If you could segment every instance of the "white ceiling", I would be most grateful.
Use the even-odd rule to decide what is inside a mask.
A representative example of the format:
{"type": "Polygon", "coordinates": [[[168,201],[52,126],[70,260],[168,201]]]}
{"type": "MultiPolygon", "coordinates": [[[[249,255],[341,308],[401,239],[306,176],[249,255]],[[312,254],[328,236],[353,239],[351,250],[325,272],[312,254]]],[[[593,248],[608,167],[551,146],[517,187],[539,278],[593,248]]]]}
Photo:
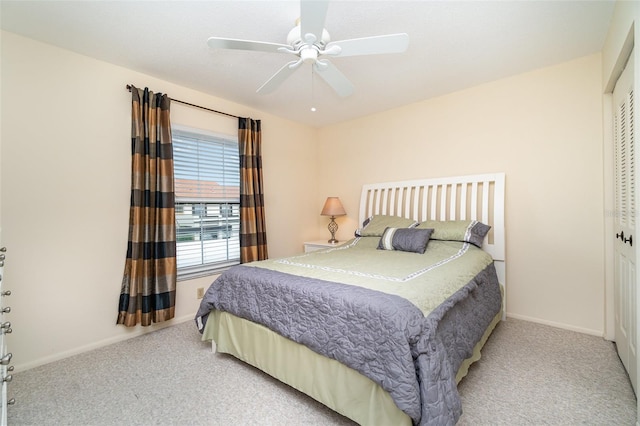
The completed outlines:
{"type": "MultiPolygon", "coordinates": [[[[1,0],[0,11],[2,29],[35,39],[290,119],[318,127],[382,111],[498,79],[598,52],[602,49],[614,6],[613,1],[346,1],[331,1],[325,26],[333,41],[386,34],[406,32],[410,38],[408,51],[400,54],[336,58],[331,61],[355,84],[355,94],[341,99],[318,76],[312,77],[310,65],[305,64],[273,94],[256,94],[256,90],[282,66],[293,58],[288,55],[259,52],[212,50],[207,45],[208,37],[213,36],[283,43],[299,15],[299,1],[11,1],[1,0]]],[[[149,87],[156,92],[164,88],[149,87]]]]}

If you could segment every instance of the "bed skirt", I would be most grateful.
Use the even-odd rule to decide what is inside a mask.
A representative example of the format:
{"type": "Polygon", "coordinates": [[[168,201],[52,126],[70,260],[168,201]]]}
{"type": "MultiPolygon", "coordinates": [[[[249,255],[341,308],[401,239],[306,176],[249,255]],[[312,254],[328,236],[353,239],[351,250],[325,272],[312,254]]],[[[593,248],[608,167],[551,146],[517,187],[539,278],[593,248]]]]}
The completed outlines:
{"type": "MultiPolygon", "coordinates": [[[[213,310],[209,316],[202,337],[202,341],[210,341],[217,352],[229,354],[265,372],[275,378],[310,396],[335,411],[362,425],[412,425],[411,418],[398,409],[390,395],[377,384],[358,372],[334,360],[318,354],[304,346],[284,337],[261,325],[225,312],[213,310]]],[[[473,355],[464,361],[456,374],[456,382],[460,382],[467,373],[470,365],[481,358],[480,351],[491,333],[502,317],[502,311],[495,316],[481,339],[474,348],[473,355]]]]}

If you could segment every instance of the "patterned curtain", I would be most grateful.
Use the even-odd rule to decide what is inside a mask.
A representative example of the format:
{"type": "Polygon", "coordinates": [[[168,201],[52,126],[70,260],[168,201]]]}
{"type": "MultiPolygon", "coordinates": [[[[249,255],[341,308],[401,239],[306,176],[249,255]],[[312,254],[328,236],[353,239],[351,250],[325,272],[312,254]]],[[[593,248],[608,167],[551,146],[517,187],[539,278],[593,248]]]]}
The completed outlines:
{"type": "Polygon", "coordinates": [[[265,221],[261,151],[261,121],[248,118],[239,118],[239,131],[238,135],[240,159],[240,262],[245,263],[257,260],[268,259],[265,221]]]}
{"type": "Polygon", "coordinates": [[[161,322],[173,318],[175,313],[176,275],[176,240],[174,194],[173,154],[170,121],[170,100],[167,95],[154,94],[146,88],[144,90],[131,87],[132,99],[132,183],[128,249],[120,298],[117,324],[147,326],[154,322],[161,322]]]}

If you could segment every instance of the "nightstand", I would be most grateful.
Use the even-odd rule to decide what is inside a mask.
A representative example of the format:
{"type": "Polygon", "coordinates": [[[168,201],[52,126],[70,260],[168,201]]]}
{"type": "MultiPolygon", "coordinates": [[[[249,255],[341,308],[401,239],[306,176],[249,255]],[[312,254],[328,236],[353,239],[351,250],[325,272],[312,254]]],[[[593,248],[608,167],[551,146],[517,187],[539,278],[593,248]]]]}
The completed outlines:
{"type": "Polygon", "coordinates": [[[341,245],[345,241],[341,241],[337,243],[330,243],[326,239],[322,240],[309,241],[304,242],[304,252],[307,253],[323,249],[335,247],[341,245]]]}

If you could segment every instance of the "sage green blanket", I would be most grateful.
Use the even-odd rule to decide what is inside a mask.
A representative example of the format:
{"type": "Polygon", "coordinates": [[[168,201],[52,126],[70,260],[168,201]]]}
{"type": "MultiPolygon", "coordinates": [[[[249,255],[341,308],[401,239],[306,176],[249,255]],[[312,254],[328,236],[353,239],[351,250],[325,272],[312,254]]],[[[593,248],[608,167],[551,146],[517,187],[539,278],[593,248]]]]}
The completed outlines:
{"type": "Polygon", "coordinates": [[[399,251],[377,250],[379,237],[358,237],[337,247],[281,259],[276,259],[247,264],[244,266],[255,266],[295,275],[354,285],[400,296],[412,302],[426,315],[477,275],[493,262],[491,256],[482,250],[470,244],[461,242],[430,240],[425,254],[399,251]]]}

